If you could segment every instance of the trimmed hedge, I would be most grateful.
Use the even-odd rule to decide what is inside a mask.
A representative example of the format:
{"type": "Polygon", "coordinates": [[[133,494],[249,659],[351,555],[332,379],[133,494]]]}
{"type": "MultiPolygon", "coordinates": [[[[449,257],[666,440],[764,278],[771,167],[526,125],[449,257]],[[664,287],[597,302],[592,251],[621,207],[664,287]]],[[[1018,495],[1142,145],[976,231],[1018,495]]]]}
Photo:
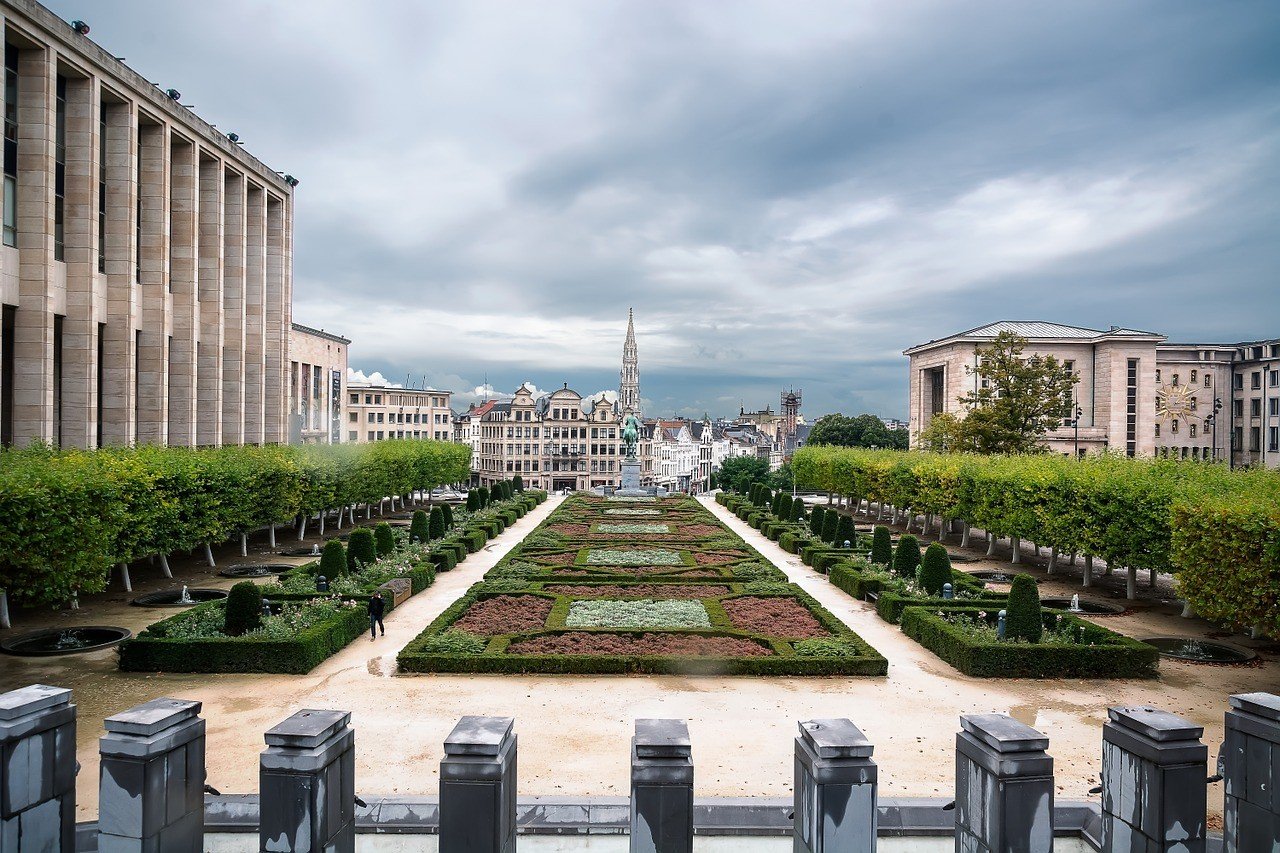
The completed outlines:
{"type": "Polygon", "coordinates": [[[944,606],[910,606],[903,611],[901,622],[903,632],[966,675],[985,677],[1068,678],[1155,678],[1158,674],[1158,652],[1154,647],[1104,628],[1070,614],[1049,612],[1047,619],[1060,620],[1092,645],[1065,646],[1005,641],[984,641],[976,639],[938,614],[974,614],[991,608],[944,606]]]}

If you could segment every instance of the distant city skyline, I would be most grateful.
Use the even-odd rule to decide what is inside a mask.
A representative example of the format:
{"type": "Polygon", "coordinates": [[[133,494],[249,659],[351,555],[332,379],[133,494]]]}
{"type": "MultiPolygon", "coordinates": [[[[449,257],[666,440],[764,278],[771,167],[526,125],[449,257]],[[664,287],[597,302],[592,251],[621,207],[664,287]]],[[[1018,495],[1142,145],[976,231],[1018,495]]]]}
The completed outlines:
{"type": "Polygon", "coordinates": [[[305,11],[249,0],[211,4],[59,0],[53,11],[91,24],[91,38],[226,131],[240,130],[250,151],[274,168],[296,176],[295,319],[352,338],[350,365],[397,380],[407,373],[464,394],[487,382],[505,393],[530,379],[592,391],[614,387],[627,306],[635,306],[645,414],[725,415],[774,403],[782,386],[804,387],[806,413],[907,415],[907,346],[997,319],[1040,319],[1081,326],[1154,328],[1180,340],[1225,341],[1273,337],[1280,323],[1274,280],[1280,265],[1280,115],[1273,108],[1280,90],[1280,7],[1273,3],[1203,4],[815,3],[665,4],[386,2],[366,7],[316,0],[305,11]]]}

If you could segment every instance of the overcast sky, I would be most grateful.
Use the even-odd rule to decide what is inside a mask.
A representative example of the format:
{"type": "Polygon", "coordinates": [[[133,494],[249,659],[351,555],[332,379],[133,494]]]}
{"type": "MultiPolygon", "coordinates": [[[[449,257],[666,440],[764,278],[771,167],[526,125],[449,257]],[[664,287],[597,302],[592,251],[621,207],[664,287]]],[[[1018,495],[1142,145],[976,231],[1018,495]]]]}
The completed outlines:
{"type": "Polygon", "coordinates": [[[302,180],[296,195],[295,320],[352,337],[351,366],[455,390],[457,409],[484,380],[507,392],[523,381],[588,392],[616,387],[627,307],[635,307],[646,414],[725,414],[776,403],[781,386],[803,388],[807,416],[833,411],[906,416],[907,346],[997,319],[1043,319],[1104,328],[1113,324],[1161,331],[1178,340],[1232,340],[1280,336],[1280,2],[1254,2],[738,2],[444,2],[68,0],[48,4],[63,17],[87,20],[92,38],[163,88],[176,87],[203,118],[240,135],[250,153],[302,180]]]}

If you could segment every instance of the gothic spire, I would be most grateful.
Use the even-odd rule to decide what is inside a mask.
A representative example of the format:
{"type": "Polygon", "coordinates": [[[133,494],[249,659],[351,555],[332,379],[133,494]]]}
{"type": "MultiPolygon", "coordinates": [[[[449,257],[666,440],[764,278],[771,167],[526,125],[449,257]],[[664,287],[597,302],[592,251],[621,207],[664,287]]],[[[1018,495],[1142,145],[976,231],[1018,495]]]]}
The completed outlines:
{"type": "Polygon", "coordinates": [[[638,354],[634,331],[633,310],[629,307],[627,331],[623,351],[622,368],[620,374],[619,396],[620,414],[625,415],[628,411],[639,416],[639,387],[638,354]]]}

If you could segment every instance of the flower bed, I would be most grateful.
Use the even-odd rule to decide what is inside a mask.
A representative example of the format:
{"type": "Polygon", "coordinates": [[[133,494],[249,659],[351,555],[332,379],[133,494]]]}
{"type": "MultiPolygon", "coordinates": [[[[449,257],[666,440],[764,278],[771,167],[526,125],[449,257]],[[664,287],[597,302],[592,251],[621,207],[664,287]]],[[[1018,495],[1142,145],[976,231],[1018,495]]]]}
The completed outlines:
{"type": "Polygon", "coordinates": [[[684,497],[665,498],[649,509],[663,518],[663,524],[610,522],[617,507],[600,498],[576,496],[562,503],[548,520],[400,652],[401,672],[478,672],[883,675],[888,667],[883,658],[697,503],[684,497]]]}
{"type": "Polygon", "coordinates": [[[604,515],[617,516],[660,516],[663,514],[661,510],[656,509],[620,507],[602,510],[604,515]]]}

